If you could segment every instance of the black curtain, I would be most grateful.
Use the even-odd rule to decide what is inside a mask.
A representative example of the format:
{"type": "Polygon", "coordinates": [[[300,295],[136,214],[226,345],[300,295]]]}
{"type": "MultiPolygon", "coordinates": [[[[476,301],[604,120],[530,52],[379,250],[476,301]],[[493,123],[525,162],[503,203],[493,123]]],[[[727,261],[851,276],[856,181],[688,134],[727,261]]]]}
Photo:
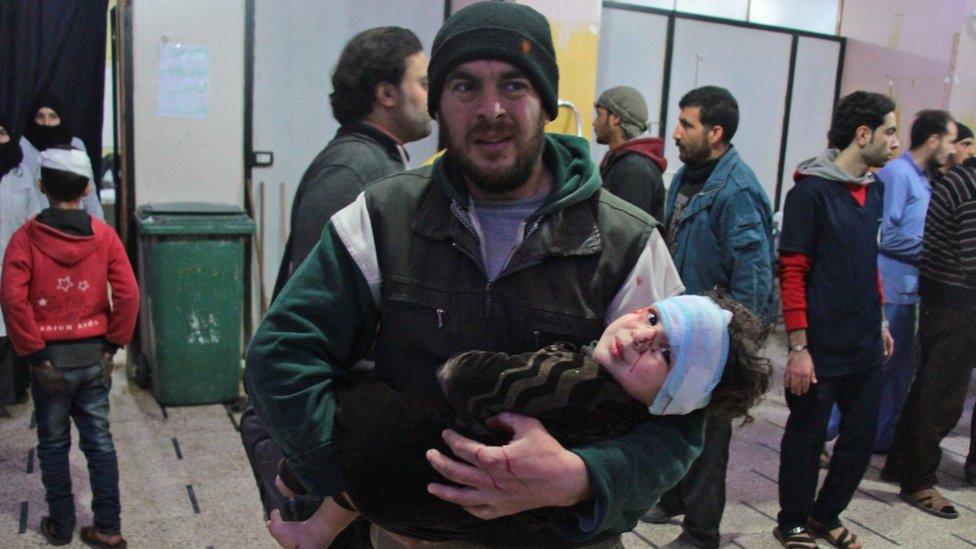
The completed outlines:
{"type": "Polygon", "coordinates": [[[39,96],[49,93],[62,100],[62,120],[70,134],[82,139],[90,156],[97,186],[99,181],[102,138],[107,10],[108,0],[0,0],[0,114],[9,121],[11,135],[18,140],[32,114],[31,107],[39,96]]]}

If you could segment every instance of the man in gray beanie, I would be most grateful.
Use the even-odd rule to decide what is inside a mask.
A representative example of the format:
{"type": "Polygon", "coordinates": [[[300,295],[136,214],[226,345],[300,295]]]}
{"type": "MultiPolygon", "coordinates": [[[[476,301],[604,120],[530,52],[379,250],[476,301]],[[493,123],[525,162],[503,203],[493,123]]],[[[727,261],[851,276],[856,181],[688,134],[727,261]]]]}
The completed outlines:
{"type": "MultiPolygon", "coordinates": [[[[334,444],[336,384],[356,361],[372,350],[376,377],[396,392],[437,398],[436,369],[451,356],[471,349],[518,354],[561,341],[583,346],[599,338],[606,324],[624,313],[684,291],[656,222],[641,210],[603,190],[585,139],[543,132],[545,124],[556,116],[558,73],[548,21],[531,7],[505,2],[480,2],[462,9],[447,19],[434,40],[429,68],[428,109],[440,125],[447,152],[431,166],[391,176],[368,186],[352,204],[331,218],[319,242],[270,308],[248,348],[245,378],[255,409],[285,452],[289,469],[311,495],[327,496],[324,511],[335,517],[353,515],[343,508],[343,483],[334,444]]],[[[454,424],[444,422],[443,441],[434,441],[425,456],[433,467],[426,491],[485,521],[481,531],[461,538],[485,546],[615,547],[667,487],[676,483],[700,450],[705,416],[699,410],[686,415],[652,417],[628,434],[592,445],[564,449],[534,418],[503,413],[492,424],[512,439],[504,446],[488,446],[458,433],[454,424]],[[512,515],[535,509],[533,528],[512,515]]],[[[372,425],[357,425],[352,435],[381,441],[382,416],[372,425]]],[[[375,546],[394,545],[396,535],[374,528],[375,546]]],[[[428,538],[423,533],[398,531],[401,536],[428,538]]]]}
{"type": "Polygon", "coordinates": [[[619,86],[607,90],[599,97],[595,105],[596,115],[593,125],[594,135],[597,143],[609,145],[610,149],[601,161],[600,170],[604,188],[642,209],[657,220],[663,220],[665,192],[661,173],[666,169],[667,162],[663,155],[663,139],[656,137],[640,137],[647,129],[648,112],[645,100],[637,90],[628,86],[619,86]]]}

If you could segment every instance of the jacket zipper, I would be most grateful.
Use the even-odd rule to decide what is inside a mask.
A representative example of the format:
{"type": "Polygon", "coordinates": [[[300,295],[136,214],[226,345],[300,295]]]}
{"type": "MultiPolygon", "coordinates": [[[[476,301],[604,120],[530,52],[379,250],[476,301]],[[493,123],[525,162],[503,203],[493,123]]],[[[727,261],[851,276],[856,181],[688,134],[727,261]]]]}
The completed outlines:
{"type": "MultiPolygon", "coordinates": [[[[485,292],[486,290],[485,303],[485,318],[490,320],[490,315],[492,303],[491,294],[492,283],[488,279],[487,273],[485,269],[485,258],[477,258],[471,253],[461,247],[454,241],[451,246],[459,250],[470,259],[478,265],[486,281],[485,292]]],[[[456,199],[451,201],[451,208],[452,212],[461,223],[475,238],[478,244],[479,252],[481,249],[481,239],[477,231],[472,224],[465,211],[461,208],[456,199]]]]}

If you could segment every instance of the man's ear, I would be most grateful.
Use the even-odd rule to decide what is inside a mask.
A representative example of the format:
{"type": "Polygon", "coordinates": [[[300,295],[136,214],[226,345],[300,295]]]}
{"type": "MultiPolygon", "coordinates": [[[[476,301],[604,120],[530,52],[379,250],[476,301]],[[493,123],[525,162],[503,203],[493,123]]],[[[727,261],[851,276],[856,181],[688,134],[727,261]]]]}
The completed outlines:
{"type": "Polygon", "coordinates": [[[711,127],[708,131],[708,142],[711,147],[714,147],[723,142],[724,136],[724,127],[717,125],[711,127]]]}
{"type": "Polygon", "coordinates": [[[927,138],[925,142],[925,146],[930,150],[936,150],[940,148],[942,139],[939,134],[932,134],[927,138]]]}
{"type": "Polygon", "coordinates": [[[855,133],[854,139],[857,144],[862,147],[866,145],[871,142],[873,135],[873,130],[869,127],[865,125],[862,125],[856,128],[855,133]]]}
{"type": "Polygon", "coordinates": [[[611,126],[618,127],[621,125],[621,118],[613,113],[608,111],[608,120],[611,126]]]}
{"type": "Polygon", "coordinates": [[[374,100],[377,104],[387,108],[394,108],[399,98],[399,91],[397,87],[387,82],[381,82],[375,87],[374,100]]]}
{"type": "Polygon", "coordinates": [[[91,194],[94,188],[94,184],[93,181],[89,180],[88,184],[85,189],[81,196],[86,197],[91,194]]]}

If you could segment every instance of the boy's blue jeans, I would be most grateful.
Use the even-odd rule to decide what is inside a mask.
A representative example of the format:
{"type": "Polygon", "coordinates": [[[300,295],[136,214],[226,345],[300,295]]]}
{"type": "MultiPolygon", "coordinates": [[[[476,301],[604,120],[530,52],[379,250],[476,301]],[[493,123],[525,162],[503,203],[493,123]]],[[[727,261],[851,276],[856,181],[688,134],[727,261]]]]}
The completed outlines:
{"type": "Polygon", "coordinates": [[[70,435],[70,419],[74,420],[79,433],[80,447],[87,459],[93,497],[91,502],[95,528],[104,535],[120,534],[120,512],[119,479],[117,456],[109,426],[109,392],[112,379],[103,373],[103,365],[99,363],[86,367],[60,371],[64,377],[61,387],[53,394],[45,391],[33,371],[31,377],[31,388],[36,416],[38,443],[37,453],[54,535],[69,538],[75,528],[76,520],[69,463],[70,435]]]}

